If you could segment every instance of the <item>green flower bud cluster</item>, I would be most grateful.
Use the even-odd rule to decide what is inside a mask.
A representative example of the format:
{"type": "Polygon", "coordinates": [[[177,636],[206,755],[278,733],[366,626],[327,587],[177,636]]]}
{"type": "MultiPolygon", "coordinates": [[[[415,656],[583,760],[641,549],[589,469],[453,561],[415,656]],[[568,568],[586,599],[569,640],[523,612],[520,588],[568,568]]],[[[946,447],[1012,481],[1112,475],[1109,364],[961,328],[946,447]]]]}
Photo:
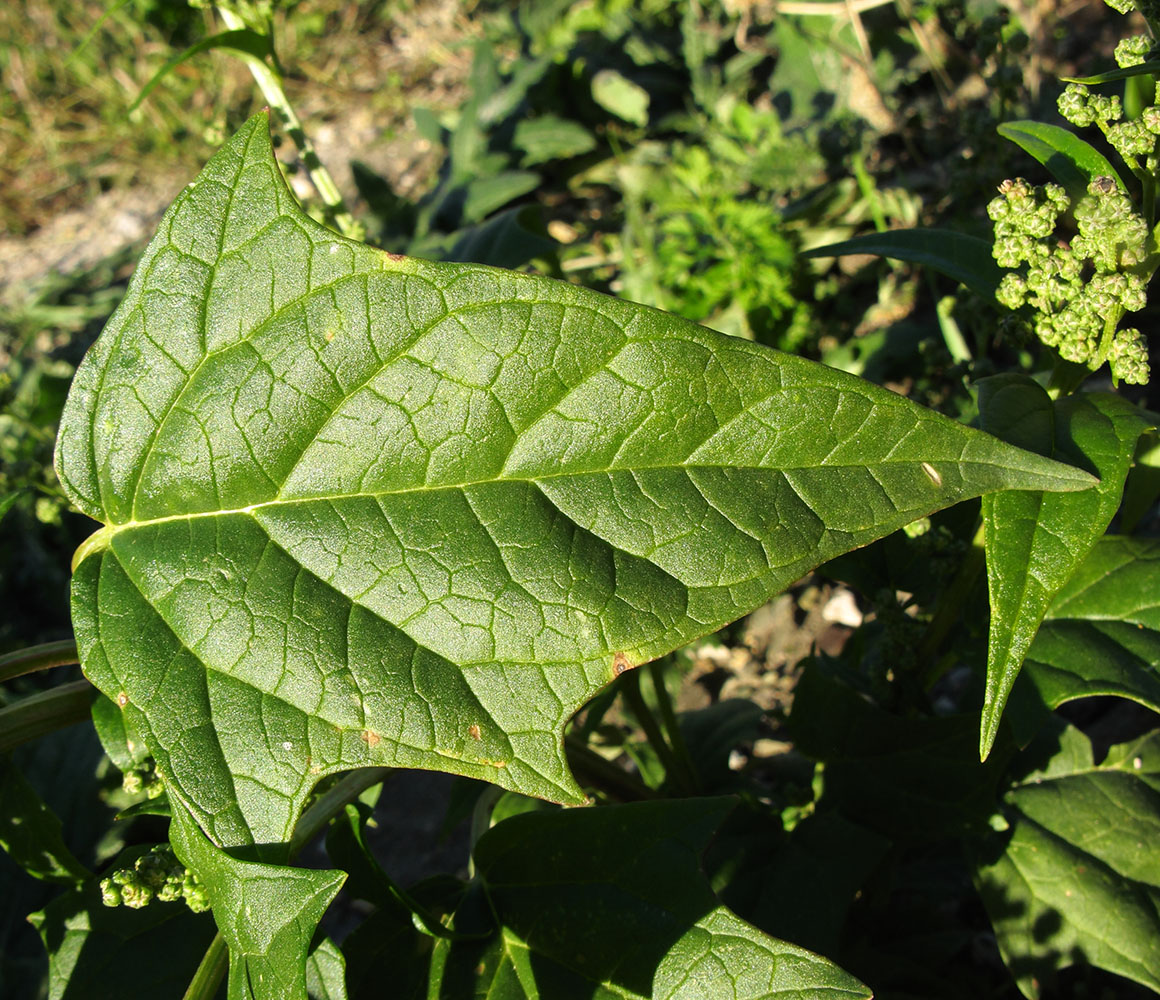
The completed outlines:
{"type": "Polygon", "coordinates": [[[157,845],[137,860],[132,868],[119,869],[100,882],[103,904],[112,907],[123,905],[132,908],[141,908],[155,899],[165,902],[183,900],[195,912],[202,912],[210,907],[205,887],[195,876],[178,861],[169,845],[157,845]]]}
{"type": "Polygon", "coordinates": [[[1058,100],[1057,107],[1062,117],[1073,125],[1081,128],[1096,124],[1102,127],[1114,122],[1119,122],[1123,115],[1122,105],[1118,95],[1107,96],[1089,91],[1086,85],[1073,83],[1068,85],[1058,100]]]}
{"type": "Polygon", "coordinates": [[[124,792],[135,796],[143,793],[146,799],[152,800],[158,798],[165,790],[164,781],[151,760],[143,766],[129,770],[123,776],[122,785],[124,792]]]}
{"type": "Polygon", "coordinates": [[[1148,381],[1147,343],[1139,331],[1115,329],[1123,313],[1141,311],[1146,304],[1146,280],[1131,269],[1143,263],[1148,254],[1149,232],[1144,219],[1136,213],[1128,196],[1108,177],[1097,177],[1073,209],[1078,232],[1067,245],[1053,236],[1058,217],[1069,208],[1069,198],[1061,187],[1051,184],[1036,189],[1022,179],[1005,181],[988,209],[995,233],[993,256],[1002,267],[1021,269],[1004,275],[996,295],[1000,303],[1013,310],[1030,305],[1034,332],[1044,344],[1056,348],[1063,359],[1097,369],[1106,358],[1116,379],[1140,385],[1148,381]]]}
{"type": "MultiPolygon", "coordinates": [[[[1153,156],[1160,132],[1160,109],[1151,106],[1137,119],[1123,121],[1123,109],[1119,96],[1107,96],[1091,92],[1084,84],[1069,84],[1057,102],[1059,113],[1071,124],[1081,128],[1096,124],[1113,147],[1130,164],[1134,158],[1153,156]]],[[[1124,58],[1136,58],[1129,52],[1124,58]]],[[[1146,44],[1149,39],[1141,36],[1146,44]]],[[[1117,59],[1121,54],[1118,47],[1117,59]]]]}
{"type": "Polygon", "coordinates": [[[1135,35],[1123,39],[1117,44],[1114,55],[1117,65],[1122,68],[1129,68],[1143,64],[1147,59],[1152,47],[1152,39],[1146,35],[1135,35]]]}

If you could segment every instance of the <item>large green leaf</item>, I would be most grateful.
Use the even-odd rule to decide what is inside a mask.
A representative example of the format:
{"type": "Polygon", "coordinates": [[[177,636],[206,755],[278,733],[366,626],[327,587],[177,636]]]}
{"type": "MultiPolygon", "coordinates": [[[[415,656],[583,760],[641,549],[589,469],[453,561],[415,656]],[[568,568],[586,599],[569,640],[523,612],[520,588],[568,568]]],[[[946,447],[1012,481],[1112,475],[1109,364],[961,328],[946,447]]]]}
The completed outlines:
{"type": "Polygon", "coordinates": [[[1007,697],[1051,600],[1104,532],[1118,506],[1137,439],[1148,426],[1135,407],[1116,395],[1079,394],[1052,402],[1042,388],[1028,377],[1012,375],[992,378],[980,383],[980,414],[984,428],[1025,447],[1090,468],[1101,477],[1098,488],[1071,495],[1016,491],[986,496],[982,504],[991,610],[985,699],[980,734],[980,753],[985,758],[994,740],[1007,697]]]}
{"type": "Polygon", "coordinates": [[[928,512],[993,489],[1089,489],[1089,474],[1009,446],[854,377],[571,285],[482,267],[406,260],[336,236],[303,215],[277,172],[264,114],[250,120],[170,207],[118,310],[77,372],[58,437],[57,470],[73,503],[106,525],[78,550],[71,599],[85,673],[129,715],[167,781],[219,846],[285,844],[309,789],[320,775],[372,763],[431,768],[487,779],[512,790],[568,803],[584,800],[563,759],[562,726],[575,710],[617,674],[737,618],[820,562],[879,537],[928,512]]]}
{"type": "Polygon", "coordinates": [[[1023,670],[1044,705],[1050,709],[1082,697],[1114,695],[1129,698],[1160,713],[1160,539],[1107,536],[1102,538],[1057,596],[1027,654],[1023,670]]]}
{"type": "Polygon", "coordinates": [[[1058,749],[1044,768],[1025,777],[1008,795],[1012,824],[1001,852],[978,867],[977,879],[993,923],[1001,952],[1027,997],[1037,997],[1041,988],[1049,988],[1059,967],[1083,961],[1160,990],[1160,854],[1155,847],[1160,836],[1160,735],[1155,732],[1136,742],[1112,747],[1101,764],[1094,763],[1090,742],[1080,731],[1068,727],[1062,732],[1058,749]]]}
{"type": "Polygon", "coordinates": [[[822,957],[762,933],[719,904],[699,870],[699,855],[734,801],[718,798],[611,806],[578,812],[542,811],[515,816],[497,825],[477,842],[475,860],[482,891],[501,928],[489,943],[438,941],[432,967],[431,997],[489,996],[501,1000],[588,998],[599,1000],[720,998],[734,1000],[780,997],[791,1000],[869,997],[866,987],[822,957]]]}

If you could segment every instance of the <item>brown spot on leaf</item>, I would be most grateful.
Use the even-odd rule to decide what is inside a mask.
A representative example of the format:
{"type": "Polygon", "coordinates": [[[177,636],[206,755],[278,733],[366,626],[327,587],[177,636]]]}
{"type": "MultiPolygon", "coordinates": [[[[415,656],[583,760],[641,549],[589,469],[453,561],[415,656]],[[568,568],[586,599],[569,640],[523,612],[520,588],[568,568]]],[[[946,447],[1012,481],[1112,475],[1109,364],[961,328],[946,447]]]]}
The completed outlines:
{"type": "Polygon", "coordinates": [[[473,724],[469,726],[468,731],[472,739],[477,740],[481,740],[481,730],[479,724],[473,724]]]}
{"type": "Polygon", "coordinates": [[[119,707],[123,708],[128,704],[129,700],[127,693],[121,690],[116,697],[116,702],[119,707]]]}
{"type": "Polygon", "coordinates": [[[612,673],[614,678],[618,677],[627,671],[633,669],[636,665],[630,662],[627,656],[622,652],[616,652],[613,657],[612,666],[612,673]]]}
{"type": "Polygon", "coordinates": [[[370,729],[364,730],[360,733],[360,739],[368,745],[368,747],[373,748],[381,742],[381,736],[370,729]]]}

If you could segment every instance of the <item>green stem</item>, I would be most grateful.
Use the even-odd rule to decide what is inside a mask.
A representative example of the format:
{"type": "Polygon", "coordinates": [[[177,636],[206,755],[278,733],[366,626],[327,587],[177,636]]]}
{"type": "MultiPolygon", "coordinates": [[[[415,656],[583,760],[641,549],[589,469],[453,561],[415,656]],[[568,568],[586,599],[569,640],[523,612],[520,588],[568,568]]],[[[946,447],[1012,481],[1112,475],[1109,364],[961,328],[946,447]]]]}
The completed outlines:
{"type": "MultiPolygon", "coordinates": [[[[298,116],[290,103],[283,85],[283,78],[271,40],[272,65],[256,57],[238,53],[247,65],[264,98],[282,117],[288,131],[298,150],[312,183],[327,208],[327,216],[341,234],[351,239],[360,239],[362,235],[361,227],[353,219],[337,186],[329,172],[322,163],[298,116]]],[[[221,5],[215,6],[224,24],[231,30],[245,28],[246,24],[238,15],[221,5]]]]}
{"type": "Polygon", "coordinates": [[[0,683],[26,674],[59,666],[77,664],[79,660],[76,644],[74,640],[63,640],[26,648],[0,657],[0,683]]]}
{"type": "Polygon", "coordinates": [[[665,680],[665,668],[672,660],[667,658],[650,661],[648,667],[656,694],[660,716],[678,767],[679,783],[688,794],[694,795],[698,793],[700,785],[699,778],[683,736],[665,680]]]}
{"type": "Polygon", "coordinates": [[[19,700],[0,710],[0,754],[8,752],[18,746],[54,731],[85,720],[89,718],[95,689],[86,681],[82,680],[57,687],[19,700]]]}
{"type": "Polygon", "coordinates": [[[565,747],[569,765],[580,781],[598,790],[610,799],[619,802],[631,802],[657,798],[656,793],[629,774],[588,747],[585,743],[574,736],[568,734],[565,738],[565,747]]]}
{"type": "Polygon", "coordinates": [[[468,863],[468,879],[475,879],[474,851],[476,843],[490,827],[493,810],[505,791],[498,786],[489,783],[482,791],[477,799],[472,811],[470,831],[470,847],[468,863]]]}
{"type": "Polygon", "coordinates": [[[639,674],[633,671],[624,677],[621,690],[631,710],[641,727],[648,741],[660,759],[665,769],[666,776],[681,786],[683,777],[680,764],[672,748],[664,737],[656,718],[644,699],[640,686],[639,674]]]}
{"type": "Polygon", "coordinates": [[[182,1000],[213,1000],[229,966],[229,952],[222,935],[219,931],[213,939],[202,959],[184,995],[182,1000]]]}
{"type": "Polygon", "coordinates": [[[347,804],[353,801],[366,790],[383,781],[392,773],[393,769],[386,767],[370,767],[350,772],[337,782],[303,812],[297,823],[289,845],[289,856],[291,860],[344,809],[347,804]]]}
{"type": "Polygon", "coordinates": [[[930,663],[925,681],[933,682],[939,662],[936,653],[952,627],[962,619],[963,609],[978,578],[985,565],[984,526],[980,523],[967,554],[964,558],[955,577],[944,592],[917,650],[917,664],[930,663]]]}

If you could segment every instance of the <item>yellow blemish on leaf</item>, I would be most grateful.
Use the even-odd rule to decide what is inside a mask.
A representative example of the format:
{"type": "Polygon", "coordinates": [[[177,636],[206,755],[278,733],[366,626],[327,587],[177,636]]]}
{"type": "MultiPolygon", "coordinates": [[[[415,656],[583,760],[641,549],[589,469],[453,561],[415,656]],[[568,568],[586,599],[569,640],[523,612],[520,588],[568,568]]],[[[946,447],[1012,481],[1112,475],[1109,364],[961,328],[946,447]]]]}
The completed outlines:
{"type": "Polygon", "coordinates": [[[469,726],[468,731],[472,739],[477,740],[481,740],[481,730],[479,724],[473,724],[469,726]]]}
{"type": "Polygon", "coordinates": [[[373,748],[381,742],[381,736],[370,729],[364,730],[360,733],[360,739],[368,745],[368,747],[373,748]]]}

